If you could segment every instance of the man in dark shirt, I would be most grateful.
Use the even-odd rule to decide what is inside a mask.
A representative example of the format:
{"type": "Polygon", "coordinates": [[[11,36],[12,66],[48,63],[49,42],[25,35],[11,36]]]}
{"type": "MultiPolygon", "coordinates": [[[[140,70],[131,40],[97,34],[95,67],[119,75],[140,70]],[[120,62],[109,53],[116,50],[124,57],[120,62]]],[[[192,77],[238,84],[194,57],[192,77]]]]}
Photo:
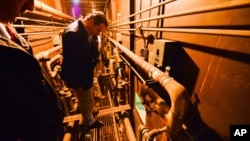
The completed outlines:
{"type": "Polygon", "coordinates": [[[102,126],[102,123],[94,118],[93,113],[94,100],[93,95],[93,88],[92,88],[94,76],[94,68],[97,62],[98,55],[96,53],[92,36],[96,36],[105,30],[108,25],[107,20],[105,16],[102,12],[96,12],[88,14],[86,17],[77,20],[70,24],[65,30],[62,36],[63,53],[62,74],[61,72],[62,78],[66,83],[68,87],[73,89],[74,92],[78,98],[79,102],[79,107],[84,119],[84,123],[89,129],[102,126]]]}

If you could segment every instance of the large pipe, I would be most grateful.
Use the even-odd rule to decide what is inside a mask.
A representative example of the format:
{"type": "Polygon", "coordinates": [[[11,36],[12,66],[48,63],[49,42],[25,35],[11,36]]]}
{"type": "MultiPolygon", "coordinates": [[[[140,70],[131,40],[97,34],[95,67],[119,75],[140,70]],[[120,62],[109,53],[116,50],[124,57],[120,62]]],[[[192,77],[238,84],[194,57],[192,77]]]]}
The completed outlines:
{"type": "Polygon", "coordinates": [[[166,120],[167,120],[166,125],[168,127],[167,132],[171,135],[173,135],[177,133],[182,126],[184,119],[184,117],[188,109],[190,101],[189,100],[188,94],[185,88],[171,77],[157,68],[150,64],[140,57],[135,54],[125,47],[123,46],[113,39],[105,35],[105,37],[113,43],[135,63],[153,79],[159,83],[168,93],[170,97],[171,102],[171,106],[169,111],[168,112],[165,116],[166,120]]]}
{"type": "Polygon", "coordinates": [[[64,19],[70,20],[73,21],[74,19],[74,18],[61,12],[61,11],[55,9],[49,6],[48,6],[40,1],[36,0],[35,1],[34,5],[35,9],[35,10],[44,12],[60,17],[64,19]]]}
{"type": "Polygon", "coordinates": [[[122,114],[122,118],[125,128],[128,141],[136,141],[136,138],[132,127],[130,122],[128,113],[124,111],[122,111],[121,114],[122,114]]]}
{"type": "Polygon", "coordinates": [[[43,59],[47,59],[51,53],[53,53],[62,49],[62,46],[60,45],[56,46],[58,47],[54,47],[45,51],[39,53],[34,55],[37,60],[43,59]]]}

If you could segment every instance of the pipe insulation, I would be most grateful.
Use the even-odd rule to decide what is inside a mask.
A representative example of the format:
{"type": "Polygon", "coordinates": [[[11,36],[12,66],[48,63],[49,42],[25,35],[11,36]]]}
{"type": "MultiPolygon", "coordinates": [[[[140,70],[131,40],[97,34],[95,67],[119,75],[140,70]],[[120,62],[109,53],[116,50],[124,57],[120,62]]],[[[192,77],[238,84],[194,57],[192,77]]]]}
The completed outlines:
{"type": "Polygon", "coordinates": [[[74,18],[68,15],[64,14],[64,13],[49,6],[40,1],[36,0],[33,2],[35,2],[34,4],[35,10],[44,12],[60,17],[64,19],[70,20],[73,21],[74,19],[74,18]]]}

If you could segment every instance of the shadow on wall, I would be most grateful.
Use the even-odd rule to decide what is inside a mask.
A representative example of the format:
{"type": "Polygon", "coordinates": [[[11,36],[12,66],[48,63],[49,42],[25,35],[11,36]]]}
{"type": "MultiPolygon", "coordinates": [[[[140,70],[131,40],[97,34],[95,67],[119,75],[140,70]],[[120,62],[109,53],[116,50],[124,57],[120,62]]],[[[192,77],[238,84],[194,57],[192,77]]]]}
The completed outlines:
{"type": "MultiPolygon", "coordinates": [[[[195,94],[196,101],[195,99],[195,103],[191,105],[189,110],[188,113],[187,118],[185,122],[185,124],[187,128],[187,130],[183,131],[185,130],[181,131],[186,134],[185,135],[189,137],[190,140],[195,141],[228,141],[224,139],[223,140],[221,136],[212,129],[207,126],[201,118],[200,114],[197,107],[199,103],[198,97],[195,94]]],[[[184,136],[178,136],[178,141],[182,140],[184,141],[183,139],[179,139],[184,136]]]]}
{"type": "Polygon", "coordinates": [[[187,117],[185,124],[187,126],[187,130],[181,130],[177,136],[171,138],[172,140],[179,141],[222,141],[222,140],[218,133],[216,133],[213,129],[209,128],[206,124],[201,118],[200,114],[197,108],[197,106],[199,102],[198,97],[195,96],[194,90],[198,76],[199,72],[200,71],[198,67],[188,54],[185,51],[181,44],[180,43],[176,46],[171,47],[173,48],[169,48],[169,50],[166,55],[167,57],[171,56],[171,60],[167,61],[166,65],[171,67],[170,74],[171,78],[172,77],[186,88],[188,92],[190,97],[194,97],[192,95],[197,98],[197,103],[191,104],[190,108],[186,117],[187,117]]]}
{"type": "Polygon", "coordinates": [[[185,121],[185,125],[187,128],[186,130],[182,129],[183,130],[179,131],[177,135],[172,137],[171,136],[171,140],[168,141],[228,141],[228,139],[226,140],[221,138],[219,134],[217,133],[212,129],[207,126],[202,120],[197,109],[197,105],[192,105],[189,112],[188,113],[188,118],[186,122],[185,121]]]}
{"type": "MultiPolygon", "coordinates": [[[[248,64],[250,64],[249,59],[250,59],[250,55],[246,53],[233,51],[223,49],[207,47],[203,46],[202,47],[197,45],[182,44],[185,45],[185,48],[188,48],[203,52],[211,54],[218,56],[219,56],[230,59],[241,62],[248,64]]],[[[236,46],[235,48],[237,48],[236,46]]]]}
{"type": "Polygon", "coordinates": [[[193,94],[192,99],[195,98],[193,106],[189,115],[189,119],[186,124],[190,126],[189,129],[190,133],[193,137],[203,141],[206,136],[211,138],[217,135],[210,135],[215,131],[207,132],[208,127],[207,127],[206,123],[215,130],[222,138],[223,136],[223,141],[227,141],[230,136],[228,135],[229,131],[229,126],[232,124],[250,124],[250,115],[248,106],[249,104],[249,67],[250,61],[249,63],[250,56],[246,51],[238,49],[233,46],[229,48],[232,50],[223,49],[212,47],[201,46],[195,45],[185,44],[185,48],[189,48],[193,50],[213,55],[216,59],[220,58],[221,62],[214,61],[212,65],[216,65],[219,67],[216,68],[217,72],[213,73],[215,69],[210,71],[207,78],[213,78],[213,82],[212,79],[206,81],[205,87],[207,88],[205,92],[201,94],[193,94]],[[201,117],[206,120],[202,122],[201,117]],[[198,114],[202,111],[202,116],[198,114]],[[199,111],[198,111],[197,106],[199,104],[199,111]],[[238,52],[238,50],[242,52],[238,52]]]}
{"type": "Polygon", "coordinates": [[[169,65],[171,66],[170,75],[171,76],[178,82],[184,86],[187,90],[189,94],[190,98],[193,92],[197,79],[199,71],[199,69],[198,67],[185,51],[181,45],[180,43],[173,49],[173,52],[168,52],[167,55],[165,56],[169,56],[168,54],[175,54],[173,60],[169,65]]]}

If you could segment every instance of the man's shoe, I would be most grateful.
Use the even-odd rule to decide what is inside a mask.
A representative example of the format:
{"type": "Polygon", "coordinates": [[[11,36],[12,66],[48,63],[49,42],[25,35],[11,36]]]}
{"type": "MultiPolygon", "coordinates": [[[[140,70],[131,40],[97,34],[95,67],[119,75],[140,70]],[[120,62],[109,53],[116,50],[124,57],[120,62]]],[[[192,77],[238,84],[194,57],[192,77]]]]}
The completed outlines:
{"type": "Polygon", "coordinates": [[[96,120],[94,123],[88,126],[86,126],[88,130],[95,128],[101,128],[104,124],[100,121],[96,120]]]}
{"type": "Polygon", "coordinates": [[[94,108],[93,111],[93,116],[96,117],[99,113],[99,108],[94,108]]]}

